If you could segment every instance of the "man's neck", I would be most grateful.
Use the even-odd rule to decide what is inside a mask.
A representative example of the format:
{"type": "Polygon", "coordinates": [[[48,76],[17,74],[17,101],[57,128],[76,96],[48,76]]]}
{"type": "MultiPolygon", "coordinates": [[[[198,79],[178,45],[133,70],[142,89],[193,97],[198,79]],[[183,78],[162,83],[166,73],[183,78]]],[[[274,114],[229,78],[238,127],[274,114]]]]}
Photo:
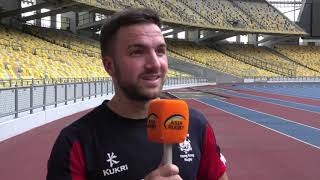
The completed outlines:
{"type": "Polygon", "coordinates": [[[115,95],[107,104],[108,107],[114,112],[123,117],[124,117],[132,119],[142,119],[146,118],[148,110],[148,107],[149,101],[136,101],[117,95],[115,95]]]}

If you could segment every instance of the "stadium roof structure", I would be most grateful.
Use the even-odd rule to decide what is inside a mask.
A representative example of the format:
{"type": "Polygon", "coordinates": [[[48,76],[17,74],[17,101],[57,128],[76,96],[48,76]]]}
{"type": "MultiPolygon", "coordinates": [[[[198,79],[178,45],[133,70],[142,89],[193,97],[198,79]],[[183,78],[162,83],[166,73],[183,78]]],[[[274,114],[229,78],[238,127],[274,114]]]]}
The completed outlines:
{"type": "MultiPolygon", "coordinates": [[[[26,8],[6,11],[0,13],[1,17],[6,17],[42,8],[47,8],[51,11],[41,13],[39,12],[33,15],[21,18],[22,21],[26,21],[71,11],[77,12],[86,11],[108,15],[126,8],[135,7],[149,7],[158,11],[165,25],[177,29],[183,29],[212,30],[227,34],[242,33],[285,35],[305,35],[305,31],[289,19],[265,0],[222,0],[206,1],[206,2],[194,0],[133,0],[57,0],[44,0],[46,1],[26,8]],[[258,5],[262,7],[252,8],[258,5]],[[257,11],[252,9],[259,9],[257,11]]],[[[85,30],[98,31],[105,19],[97,21],[93,20],[85,24],[77,25],[76,30],[85,30]]]]}
{"type": "Polygon", "coordinates": [[[248,4],[256,2],[272,10],[269,10],[270,14],[262,14],[266,17],[257,17],[254,11],[249,12],[241,5],[244,1],[240,0],[231,1],[227,0],[209,1],[209,4],[202,3],[195,0],[177,0],[173,1],[163,0],[155,0],[151,1],[143,0],[139,0],[139,4],[132,0],[120,0],[116,1],[106,0],[73,0],[74,2],[78,2],[101,10],[105,10],[108,12],[114,12],[131,7],[148,7],[157,10],[165,24],[176,27],[189,28],[193,28],[222,31],[228,32],[232,31],[249,33],[272,34],[304,35],[305,33],[301,28],[292,22],[285,16],[266,1],[262,0],[250,1],[246,1],[248,4]],[[287,28],[268,27],[268,25],[273,23],[280,23],[275,26],[281,27],[286,23],[287,28]],[[277,19],[281,19],[282,22],[273,21],[277,19]],[[220,6],[219,3],[223,3],[223,6],[220,6]],[[226,9],[221,9],[226,7],[226,9]]]}

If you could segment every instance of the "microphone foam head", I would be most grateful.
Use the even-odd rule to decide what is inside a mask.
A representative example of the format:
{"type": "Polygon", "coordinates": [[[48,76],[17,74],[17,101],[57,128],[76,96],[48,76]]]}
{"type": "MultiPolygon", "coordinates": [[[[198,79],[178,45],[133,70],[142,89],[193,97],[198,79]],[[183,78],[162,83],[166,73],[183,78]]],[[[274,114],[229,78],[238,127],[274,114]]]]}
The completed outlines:
{"type": "Polygon", "coordinates": [[[183,142],[186,138],[188,130],[189,124],[189,111],[188,106],[186,102],[182,100],[154,99],[156,100],[152,100],[149,106],[147,125],[148,138],[152,141],[159,143],[171,144],[183,142]]]}

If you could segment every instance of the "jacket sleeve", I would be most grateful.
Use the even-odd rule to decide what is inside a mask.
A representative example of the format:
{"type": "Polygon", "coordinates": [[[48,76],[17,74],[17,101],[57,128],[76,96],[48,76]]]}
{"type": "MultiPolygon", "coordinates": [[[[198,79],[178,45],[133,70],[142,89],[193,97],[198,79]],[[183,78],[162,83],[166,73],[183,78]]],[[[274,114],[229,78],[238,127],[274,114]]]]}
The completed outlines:
{"type": "Polygon", "coordinates": [[[49,180],[86,180],[85,165],[83,155],[83,151],[80,144],[78,140],[71,140],[68,136],[62,135],[62,132],[57,139],[52,149],[50,157],[48,161],[47,170],[47,175],[46,179],[49,180]]]}
{"type": "Polygon", "coordinates": [[[224,164],[220,159],[220,153],[218,152],[215,138],[213,130],[209,124],[207,124],[206,127],[204,135],[204,142],[202,146],[202,151],[200,163],[197,175],[197,179],[200,180],[217,180],[223,175],[226,170],[226,166],[224,164]]]}

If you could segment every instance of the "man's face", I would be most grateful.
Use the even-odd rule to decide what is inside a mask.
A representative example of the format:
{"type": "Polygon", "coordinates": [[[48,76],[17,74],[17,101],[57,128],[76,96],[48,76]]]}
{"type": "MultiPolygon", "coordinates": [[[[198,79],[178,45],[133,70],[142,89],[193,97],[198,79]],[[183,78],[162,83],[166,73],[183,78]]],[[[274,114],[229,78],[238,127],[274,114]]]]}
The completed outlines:
{"type": "Polygon", "coordinates": [[[168,69],[168,65],[166,51],[166,45],[160,29],[156,24],[138,24],[136,25],[132,25],[120,28],[116,35],[113,45],[113,56],[112,54],[113,72],[111,75],[119,91],[121,91],[130,99],[142,101],[145,101],[159,97],[163,84],[166,78],[166,74],[168,69]]]}

